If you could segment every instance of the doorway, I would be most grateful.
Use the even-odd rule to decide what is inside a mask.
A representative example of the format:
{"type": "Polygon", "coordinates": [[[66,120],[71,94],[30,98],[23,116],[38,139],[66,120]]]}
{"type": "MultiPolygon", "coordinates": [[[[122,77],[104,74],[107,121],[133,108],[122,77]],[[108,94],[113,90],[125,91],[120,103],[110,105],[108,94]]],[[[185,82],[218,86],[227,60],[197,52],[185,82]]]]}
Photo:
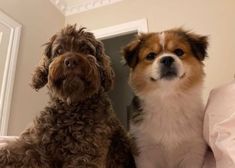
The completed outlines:
{"type": "Polygon", "coordinates": [[[130,105],[134,94],[128,84],[129,68],[121,63],[122,58],[121,53],[122,48],[132,40],[133,40],[135,36],[141,32],[145,33],[148,32],[147,19],[143,18],[143,19],[132,21],[125,23],[108,27],[95,30],[92,31],[97,39],[100,39],[104,44],[106,54],[110,56],[111,61],[115,74],[115,82],[113,90],[110,92],[110,96],[114,110],[124,127],[128,129],[129,127],[129,122],[131,109],[130,105]]]}
{"type": "Polygon", "coordinates": [[[110,56],[111,61],[115,74],[115,82],[113,90],[110,93],[110,97],[112,102],[113,108],[117,115],[120,120],[126,129],[127,127],[128,129],[129,121],[128,107],[131,103],[131,101],[133,97],[133,94],[131,89],[128,84],[129,68],[125,65],[123,64],[121,52],[122,48],[132,40],[137,34],[137,32],[127,34],[118,36],[103,40],[102,41],[104,44],[106,54],[110,56]]]}

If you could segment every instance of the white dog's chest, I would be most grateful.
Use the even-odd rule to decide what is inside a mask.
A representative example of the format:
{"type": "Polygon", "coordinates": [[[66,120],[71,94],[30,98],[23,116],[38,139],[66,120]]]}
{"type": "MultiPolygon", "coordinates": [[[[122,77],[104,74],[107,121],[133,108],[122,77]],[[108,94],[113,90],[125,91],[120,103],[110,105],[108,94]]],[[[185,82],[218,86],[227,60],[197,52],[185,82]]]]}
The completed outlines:
{"type": "Polygon", "coordinates": [[[193,103],[191,98],[190,102],[185,98],[184,100],[180,100],[174,99],[172,102],[166,103],[160,101],[156,101],[155,103],[148,104],[144,110],[144,118],[142,122],[137,124],[131,124],[131,133],[135,136],[137,145],[139,152],[146,156],[137,158],[146,168],[151,166],[145,166],[150,162],[155,165],[159,164],[153,162],[157,162],[157,158],[162,158],[166,161],[162,164],[168,164],[168,167],[172,167],[176,164],[179,151],[176,151],[184,147],[185,143],[189,143],[193,138],[201,138],[202,128],[202,120],[203,114],[202,105],[196,99],[193,103]],[[146,160],[147,157],[150,160],[146,160]]]}
{"type": "Polygon", "coordinates": [[[187,116],[184,116],[180,114],[171,114],[167,113],[169,114],[148,114],[140,125],[131,125],[131,130],[132,132],[138,140],[139,143],[144,145],[145,146],[157,144],[160,144],[165,146],[168,148],[174,148],[174,146],[185,140],[191,138],[189,137],[195,136],[195,130],[191,128],[194,127],[197,129],[196,126],[200,123],[196,123],[197,121],[188,120],[187,116]]]}

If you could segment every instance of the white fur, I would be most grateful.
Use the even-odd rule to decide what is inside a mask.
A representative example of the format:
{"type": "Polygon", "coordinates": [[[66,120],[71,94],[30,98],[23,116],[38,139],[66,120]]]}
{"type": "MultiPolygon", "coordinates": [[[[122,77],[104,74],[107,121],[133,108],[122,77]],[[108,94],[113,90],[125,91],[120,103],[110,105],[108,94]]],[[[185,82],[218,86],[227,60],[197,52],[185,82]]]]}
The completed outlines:
{"type": "MultiPolygon", "coordinates": [[[[142,123],[131,123],[131,133],[135,136],[138,149],[140,153],[136,158],[137,168],[201,168],[203,163],[204,154],[206,150],[206,145],[202,135],[203,118],[204,114],[203,109],[203,105],[201,95],[202,84],[201,83],[185,91],[176,88],[182,83],[180,77],[172,80],[168,80],[160,79],[156,81],[157,83],[156,89],[148,92],[136,93],[144,104],[142,104],[144,116],[142,123]]],[[[159,72],[158,67],[160,61],[156,60],[148,70],[152,77],[158,79],[159,72]]],[[[179,73],[179,76],[188,71],[187,66],[185,68],[181,61],[173,55],[170,55],[175,58],[179,73]]],[[[159,57],[169,56],[169,54],[165,54],[159,57]]]]}
{"type": "Polygon", "coordinates": [[[165,47],[165,34],[166,33],[163,32],[159,33],[159,37],[160,41],[159,39],[160,43],[160,44],[163,48],[164,51],[165,47]]]}

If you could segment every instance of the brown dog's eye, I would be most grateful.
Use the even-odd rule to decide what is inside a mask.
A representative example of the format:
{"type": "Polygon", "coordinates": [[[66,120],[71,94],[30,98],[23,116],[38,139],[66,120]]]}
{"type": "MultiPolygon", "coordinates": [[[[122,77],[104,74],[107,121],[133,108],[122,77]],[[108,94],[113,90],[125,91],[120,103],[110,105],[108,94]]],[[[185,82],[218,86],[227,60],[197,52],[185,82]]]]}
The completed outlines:
{"type": "Polygon", "coordinates": [[[60,55],[64,53],[64,49],[62,48],[58,48],[56,51],[56,55],[60,55]]]}
{"type": "Polygon", "coordinates": [[[151,52],[144,58],[147,60],[154,60],[156,58],[157,54],[153,52],[151,52]]]}
{"type": "Polygon", "coordinates": [[[178,48],[174,50],[174,52],[178,57],[179,55],[179,57],[184,55],[184,51],[182,49],[178,48]]]}

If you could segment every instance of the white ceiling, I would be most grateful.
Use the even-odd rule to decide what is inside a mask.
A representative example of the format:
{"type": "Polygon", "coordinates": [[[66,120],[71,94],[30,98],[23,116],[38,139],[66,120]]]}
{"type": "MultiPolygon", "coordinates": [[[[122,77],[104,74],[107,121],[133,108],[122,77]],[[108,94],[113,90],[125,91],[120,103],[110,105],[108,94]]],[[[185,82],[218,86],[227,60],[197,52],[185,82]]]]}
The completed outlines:
{"type": "Polygon", "coordinates": [[[65,16],[74,14],[79,13],[90,10],[100,7],[112,4],[118,2],[123,1],[121,0],[50,0],[54,6],[55,5],[65,16]]]}

